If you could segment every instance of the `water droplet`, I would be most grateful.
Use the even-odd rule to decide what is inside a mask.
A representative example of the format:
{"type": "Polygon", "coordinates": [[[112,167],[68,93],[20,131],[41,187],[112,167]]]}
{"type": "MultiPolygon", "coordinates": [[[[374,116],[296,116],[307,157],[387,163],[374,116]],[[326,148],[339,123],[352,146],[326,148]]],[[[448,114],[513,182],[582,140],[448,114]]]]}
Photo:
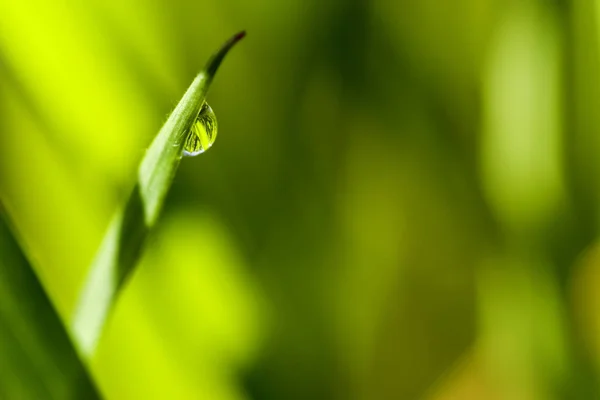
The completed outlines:
{"type": "Polygon", "coordinates": [[[204,152],[210,148],[216,139],[217,133],[217,122],[216,115],[208,104],[205,101],[185,141],[183,154],[186,156],[195,156],[204,152]]]}

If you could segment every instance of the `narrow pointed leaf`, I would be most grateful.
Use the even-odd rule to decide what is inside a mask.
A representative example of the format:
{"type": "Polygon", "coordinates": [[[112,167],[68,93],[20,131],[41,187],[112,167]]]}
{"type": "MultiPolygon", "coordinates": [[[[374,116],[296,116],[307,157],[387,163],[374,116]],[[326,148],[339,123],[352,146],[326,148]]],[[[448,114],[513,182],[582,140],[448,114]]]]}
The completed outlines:
{"type": "Polygon", "coordinates": [[[125,206],[115,214],[91,267],[71,323],[74,340],[82,356],[87,359],[93,354],[107,317],[126,279],[130,274],[137,262],[147,235],[156,222],[182,156],[184,140],[196,118],[205,100],[208,89],[219,66],[230,49],[244,36],[246,32],[240,32],[227,41],[223,46],[208,62],[204,70],[198,74],[152,143],[141,163],[138,173],[138,180],[125,206]]]}

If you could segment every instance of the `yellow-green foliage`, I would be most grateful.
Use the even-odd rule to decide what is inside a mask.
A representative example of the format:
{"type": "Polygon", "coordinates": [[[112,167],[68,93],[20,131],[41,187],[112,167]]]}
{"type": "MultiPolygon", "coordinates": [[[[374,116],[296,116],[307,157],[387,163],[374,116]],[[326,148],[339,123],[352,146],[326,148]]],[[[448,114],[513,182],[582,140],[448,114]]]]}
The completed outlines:
{"type": "MultiPolygon", "coordinates": [[[[93,382],[107,399],[328,399],[527,400],[600,398],[600,270],[598,236],[600,217],[600,7],[592,1],[506,0],[191,1],[187,0],[28,1],[0,0],[0,200],[2,212],[39,282],[37,295],[45,293],[90,371],[93,382]],[[219,142],[208,153],[179,160],[186,138],[151,144],[214,49],[237,28],[247,29],[250,37],[222,64],[208,101],[219,114],[219,142]],[[103,330],[83,345],[74,321],[94,317],[82,304],[115,306],[103,330]],[[124,267],[100,280],[116,291],[87,292],[91,266],[105,263],[124,267]],[[172,167],[153,169],[166,154],[172,167]],[[138,254],[139,245],[148,234],[147,251],[138,254]]],[[[47,325],[30,320],[14,301],[0,304],[0,336],[21,316],[32,332],[26,350],[42,361],[56,358],[38,332],[47,325]]],[[[0,352],[0,379],[9,375],[15,388],[44,368],[24,372],[19,352],[0,352]]],[[[191,154],[215,140],[207,125],[198,125],[191,154]]],[[[182,125],[177,130],[188,134],[205,99],[200,95],[182,125]]],[[[0,266],[14,265],[9,257],[0,252],[0,266]]],[[[84,365],[67,356],[77,372],[84,365]]],[[[5,292],[19,299],[18,289],[5,292]]]]}

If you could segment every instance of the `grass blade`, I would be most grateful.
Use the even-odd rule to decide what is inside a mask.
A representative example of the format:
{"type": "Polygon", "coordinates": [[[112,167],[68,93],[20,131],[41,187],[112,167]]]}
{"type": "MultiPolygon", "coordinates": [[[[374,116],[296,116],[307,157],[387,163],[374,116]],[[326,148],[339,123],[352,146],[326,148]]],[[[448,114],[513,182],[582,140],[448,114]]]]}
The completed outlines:
{"type": "Polygon", "coordinates": [[[182,155],[184,139],[198,114],[217,69],[230,49],[245,36],[245,32],[240,32],[227,41],[220,50],[211,57],[203,71],[198,74],[148,149],[138,171],[138,181],[125,207],[116,213],[102,242],[80,296],[71,324],[74,341],[82,356],[87,359],[93,354],[107,317],[124,282],[135,266],[148,233],[158,218],[162,205],[171,185],[182,155]]]}
{"type": "Polygon", "coordinates": [[[58,315],[14,238],[0,216],[0,353],[2,357],[0,364],[0,399],[96,399],[100,397],[89,375],[80,360],[58,315]]]}

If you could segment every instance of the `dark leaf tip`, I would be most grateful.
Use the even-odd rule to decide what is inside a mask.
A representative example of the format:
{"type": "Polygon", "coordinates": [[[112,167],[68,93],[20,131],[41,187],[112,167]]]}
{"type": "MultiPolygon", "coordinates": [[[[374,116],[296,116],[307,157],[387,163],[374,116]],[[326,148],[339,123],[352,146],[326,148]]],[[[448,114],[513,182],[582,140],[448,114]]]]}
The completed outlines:
{"type": "Polygon", "coordinates": [[[233,36],[228,40],[224,44],[218,52],[209,60],[205,69],[210,77],[214,76],[221,62],[225,56],[234,45],[239,41],[246,36],[246,31],[241,31],[233,36]]]}
{"type": "Polygon", "coordinates": [[[234,34],[233,40],[237,42],[246,36],[246,32],[245,30],[240,32],[235,35],[234,34]]]}

